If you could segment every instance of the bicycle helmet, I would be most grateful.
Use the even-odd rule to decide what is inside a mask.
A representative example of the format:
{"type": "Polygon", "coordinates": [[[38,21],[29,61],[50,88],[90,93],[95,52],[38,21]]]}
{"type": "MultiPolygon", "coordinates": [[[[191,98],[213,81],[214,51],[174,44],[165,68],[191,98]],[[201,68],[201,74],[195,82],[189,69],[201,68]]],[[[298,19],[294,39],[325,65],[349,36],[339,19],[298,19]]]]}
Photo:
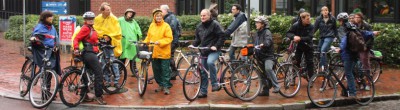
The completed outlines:
{"type": "Polygon", "coordinates": [[[90,12],[86,12],[83,14],[83,18],[86,19],[94,19],[95,18],[95,14],[93,12],[89,11],[90,12]]]}
{"type": "Polygon", "coordinates": [[[337,16],[337,19],[346,19],[346,21],[349,17],[349,15],[345,12],[341,12],[343,13],[339,13],[337,16]]]}
{"type": "Polygon", "coordinates": [[[264,16],[258,16],[253,20],[256,22],[261,22],[265,24],[268,24],[268,19],[264,16]]]}

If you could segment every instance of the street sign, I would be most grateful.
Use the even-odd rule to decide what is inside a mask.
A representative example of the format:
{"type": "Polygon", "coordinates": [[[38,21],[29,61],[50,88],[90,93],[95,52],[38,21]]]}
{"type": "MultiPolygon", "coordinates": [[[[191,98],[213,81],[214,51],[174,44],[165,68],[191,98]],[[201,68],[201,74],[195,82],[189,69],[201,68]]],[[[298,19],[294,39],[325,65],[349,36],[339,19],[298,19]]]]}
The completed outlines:
{"type": "Polygon", "coordinates": [[[68,6],[67,2],[48,2],[42,1],[42,11],[50,11],[54,13],[55,14],[68,14],[68,6]]]}
{"type": "Polygon", "coordinates": [[[60,16],[59,19],[59,31],[60,43],[63,45],[70,45],[72,41],[71,39],[73,34],[75,30],[76,24],[76,17],[74,16],[60,16]]]}

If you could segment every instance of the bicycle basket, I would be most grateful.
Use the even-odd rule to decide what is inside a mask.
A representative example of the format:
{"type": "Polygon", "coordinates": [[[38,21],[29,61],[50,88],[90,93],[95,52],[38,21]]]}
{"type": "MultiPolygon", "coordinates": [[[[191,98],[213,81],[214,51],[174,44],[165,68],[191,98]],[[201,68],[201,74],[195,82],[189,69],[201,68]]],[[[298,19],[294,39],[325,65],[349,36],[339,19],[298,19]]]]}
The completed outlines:
{"type": "Polygon", "coordinates": [[[139,51],[138,56],[139,59],[150,59],[152,54],[152,52],[144,51],[139,51]]]}
{"type": "Polygon", "coordinates": [[[252,44],[248,44],[247,46],[241,49],[241,55],[244,56],[250,56],[254,54],[254,45],[252,44]]]}

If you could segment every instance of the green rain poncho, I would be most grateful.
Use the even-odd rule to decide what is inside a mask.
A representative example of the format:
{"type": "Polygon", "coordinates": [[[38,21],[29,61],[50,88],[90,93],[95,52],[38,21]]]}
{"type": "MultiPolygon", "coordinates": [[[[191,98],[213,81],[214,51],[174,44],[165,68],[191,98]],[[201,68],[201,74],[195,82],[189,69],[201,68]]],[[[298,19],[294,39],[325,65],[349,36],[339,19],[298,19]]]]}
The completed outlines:
{"type": "Polygon", "coordinates": [[[127,21],[126,22],[125,17],[120,17],[118,20],[122,31],[122,35],[123,37],[121,42],[122,42],[123,53],[122,54],[120,57],[120,59],[124,59],[126,58],[130,60],[134,59],[133,58],[137,53],[136,47],[135,45],[131,45],[130,40],[137,41],[141,39],[142,35],[141,29],[140,28],[137,22],[133,19],[131,20],[133,21],[127,21]]]}

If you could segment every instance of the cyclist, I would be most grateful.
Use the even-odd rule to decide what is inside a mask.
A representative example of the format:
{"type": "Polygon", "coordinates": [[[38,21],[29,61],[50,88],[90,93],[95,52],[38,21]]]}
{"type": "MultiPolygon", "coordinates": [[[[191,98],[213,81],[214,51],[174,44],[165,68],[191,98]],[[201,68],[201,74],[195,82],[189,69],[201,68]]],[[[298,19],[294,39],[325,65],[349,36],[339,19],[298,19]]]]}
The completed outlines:
{"type": "MultiPolygon", "coordinates": [[[[115,56],[113,57],[109,57],[113,60],[116,60],[116,57],[119,57],[122,53],[122,48],[121,41],[122,37],[120,25],[117,17],[112,14],[110,4],[106,3],[108,2],[103,2],[100,7],[101,14],[95,17],[94,22],[93,28],[97,31],[98,38],[102,39],[103,38],[113,46],[115,47],[113,52],[109,52],[107,56],[115,56]]],[[[115,63],[112,67],[117,77],[118,76],[120,75],[118,67],[115,63]]],[[[105,84],[106,88],[107,87],[111,86],[108,80],[105,84]]],[[[118,83],[114,83],[114,87],[119,87],[118,83]]],[[[104,78],[108,79],[108,75],[104,78]]],[[[117,80],[120,78],[116,77],[115,79],[117,80]]],[[[103,74],[107,74],[109,73],[105,73],[103,74]]]]}
{"type": "Polygon", "coordinates": [[[307,65],[308,77],[310,77],[312,76],[314,71],[313,62],[313,52],[312,43],[313,33],[312,31],[314,27],[311,23],[310,16],[311,15],[307,12],[304,12],[300,14],[300,20],[291,26],[290,30],[287,32],[286,36],[295,42],[297,42],[298,43],[295,54],[295,60],[294,64],[298,66],[300,66],[301,59],[303,54],[305,55],[305,61],[307,65]]]}
{"type": "MultiPolygon", "coordinates": [[[[257,60],[261,61],[264,67],[260,67],[263,69],[263,74],[261,75],[262,81],[264,84],[268,84],[266,83],[268,77],[274,87],[273,93],[278,93],[280,89],[275,73],[273,69],[274,61],[273,62],[274,56],[274,51],[273,44],[272,35],[269,29],[269,23],[266,17],[262,16],[259,16],[254,19],[256,23],[255,23],[257,31],[257,32],[254,38],[253,36],[254,45],[258,45],[260,47],[259,51],[257,48],[255,51],[255,55],[257,60]]],[[[258,95],[260,96],[269,96],[269,89],[270,88],[265,85],[263,87],[263,91],[258,95]]]]}
{"type": "Polygon", "coordinates": [[[241,11],[243,10],[241,6],[238,4],[234,4],[232,7],[231,11],[234,16],[235,17],[233,22],[229,25],[225,32],[225,34],[227,37],[232,36],[232,39],[229,51],[229,59],[231,60],[235,60],[235,52],[238,47],[243,47],[247,45],[247,42],[249,37],[247,27],[247,19],[246,15],[242,12],[241,11]]]}
{"type": "MultiPolygon", "coordinates": [[[[220,84],[217,83],[216,73],[217,73],[215,62],[219,57],[221,47],[223,46],[225,40],[224,33],[222,26],[218,23],[218,21],[211,19],[211,13],[209,9],[203,9],[200,14],[201,16],[201,23],[197,26],[195,34],[195,40],[193,43],[193,45],[189,45],[189,47],[197,46],[202,47],[208,47],[211,49],[207,50],[202,50],[201,52],[201,56],[206,57],[208,58],[206,59],[202,59],[202,64],[204,64],[205,69],[209,71],[210,73],[211,82],[212,88],[212,92],[217,91],[221,89],[220,84]]],[[[200,92],[198,96],[198,98],[203,98],[207,97],[208,79],[208,75],[205,71],[201,71],[201,81],[200,92]]]]}
{"type": "Polygon", "coordinates": [[[155,9],[153,12],[153,18],[152,22],[149,27],[147,36],[145,40],[143,42],[147,43],[154,42],[155,45],[154,45],[152,57],[153,58],[152,62],[152,66],[154,75],[154,77],[159,86],[155,91],[158,92],[163,90],[165,95],[169,95],[170,93],[169,88],[173,87],[171,81],[170,83],[171,73],[170,63],[171,53],[171,44],[173,39],[172,30],[168,24],[163,20],[162,11],[159,9],[155,9]]]}
{"type": "Polygon", "coordinates": [[[180,23],[175,15],[170,10],[168,5],[161,5],[160,8],[162,11],[163,18],[165,22],[169,24],[172,30],[173,34],[173,40],[171,46],[171,56],[170,65],[172,72],[171,76],[171,80],[176,80],[177,74],[178,76],[178,71],[175,65],[174,58],[174,53],[176,49],[178,46],[179,39],[181,31],[180,24],[180,23]]]}
{"type": "MultiPolygon", "coordinates": [[[[101,69],[98,69],[102,67],[101,66],[98,59],[97,55],[95,54],[99,52],[99,50],[97,44],[98,44],[98,40],[97,33],[93,28],[94,21],[92,20],[95,18],[95,14],[92,12],[87,12],[83,14],[84,22],[84,24],[79,32],[76,36],[74,40],[73,39],[74,53],[77,57],[78,56],[80,55],[79,46],[79,42],[81,42],[84,44],[84,48],[82,52],[81,56],[83,59],[83,61],[88,68],[93,71],[93,73],[95,76],[94,81],[94,85],[96,100],[100,105],[106,105],[107,103],[102,99],[103,92],[102,87],[103,89],[103,73],[101,69]]],[[[85,95],[85,101],[90,101],[89,97],[85,95]]],[[[87,86],[86,88],[82,89],[82,92],[88,90],[87,86]]]]}
{"type": "MultiPolygon", "coordinates": [[[[59,37],[57,33],[56,29],[52,23],[53,23],[53,13],[49,11],[43,11],[40,15],[39,22],[35,27],[33,30],[32,35],[30,39],[32,42],[31,44],[32,46],[33,62],[41,68],[42,68],[43,64],[43,60],[45,51],[46,51],[43,46],[48,46],[46,47],[54,48],[49,60],[50,60],[52,69],[56,71],[58,75],[59,74],[61,73],[59,51],[58,53],[57,47],[59,44],[59,37]],[[40,42],[35,42],[37,41],[42,41],[40,42]]],[[[49,78],[46,86],[50,89],[51,79],[53,77],[47,77],[49,78]]],[[[50,90],[46,91],[49,92],[49,91],[50,90]]]]}
{"type": "MultiPolygon", "coordinates": [[[[320,62],[319,66],[322,67],[322,66],[327,67],[326,62],[327,59],[325,54],[323,54],[323,53],[328,51],[330,48],[332,41],[333,43],[334,38],[338,36],[336,21],[335,17],[330,14],[329,11],[328,7],[324,6],[321,9],[321,16],[317,17],[315,22],[314,24],[315,26],[313,32],[314,34],[318,29],[320,32],[320,38],[318,48],[320,50],[317,50],[321,53],[320,58],[320,62]]],[[[322,69],[322,68],[319,68],[318,72],[324,71],[322,69]]]]}
{"type": "MultiPolygon", "coordinates": [[[[358,100],[358,99],[356,96],[356,92],[355,79],[353,73],[353,68],[357,61],[356,59],[359,57],[359,53],[358,52],[354,52],[349,49],[350,47],[348,44],[348,32],[351,31],[355,31],[357,28],[358,27],[347,20],[350,19],[354,19],[354,16],[348,16],[348,14],[344,12],[338,14],[337,18],[340,24],[339,31],[339,33],[345,33],[344,36],[340,36],[342,37],[340,45],[340,49],[335,50],[341,53],[341,56],[344,63],[344,68],[348,86],[348,96],[354,98],[358,100]]],[[[366,31],[362,31],[362,33],[364,36],[373,37],[371,36],[376,35],[380,32],[374,31],[376,32],[366,31]]]]}
{"type": "MultiPolygon", "coordinates": [[[[134,18],[136,13],[133,9],[127,9],[125,12],[124,17],[120,17],[118,20],[122,31],[122,37],[121,43],[123,51],[121,56],[120,57],[120,58],[124,63],[126,59],[130,60],[134,68],[131,69],[135,69],[133,71],[132,76],[135,76],[135,72],[137,72],[136,63],[136,59],[133,59],[133,58],[137,53],[136,47],[135,45],[131,45],[130,40],[137,41],[139,41],[142,37],[142,33],[140,28],[137,22],[134,18]]],[[[118,79],[120,78],[115,78],[118,79]]],[[[120,86],[115,86],[118,87],[120,86]]]]}

